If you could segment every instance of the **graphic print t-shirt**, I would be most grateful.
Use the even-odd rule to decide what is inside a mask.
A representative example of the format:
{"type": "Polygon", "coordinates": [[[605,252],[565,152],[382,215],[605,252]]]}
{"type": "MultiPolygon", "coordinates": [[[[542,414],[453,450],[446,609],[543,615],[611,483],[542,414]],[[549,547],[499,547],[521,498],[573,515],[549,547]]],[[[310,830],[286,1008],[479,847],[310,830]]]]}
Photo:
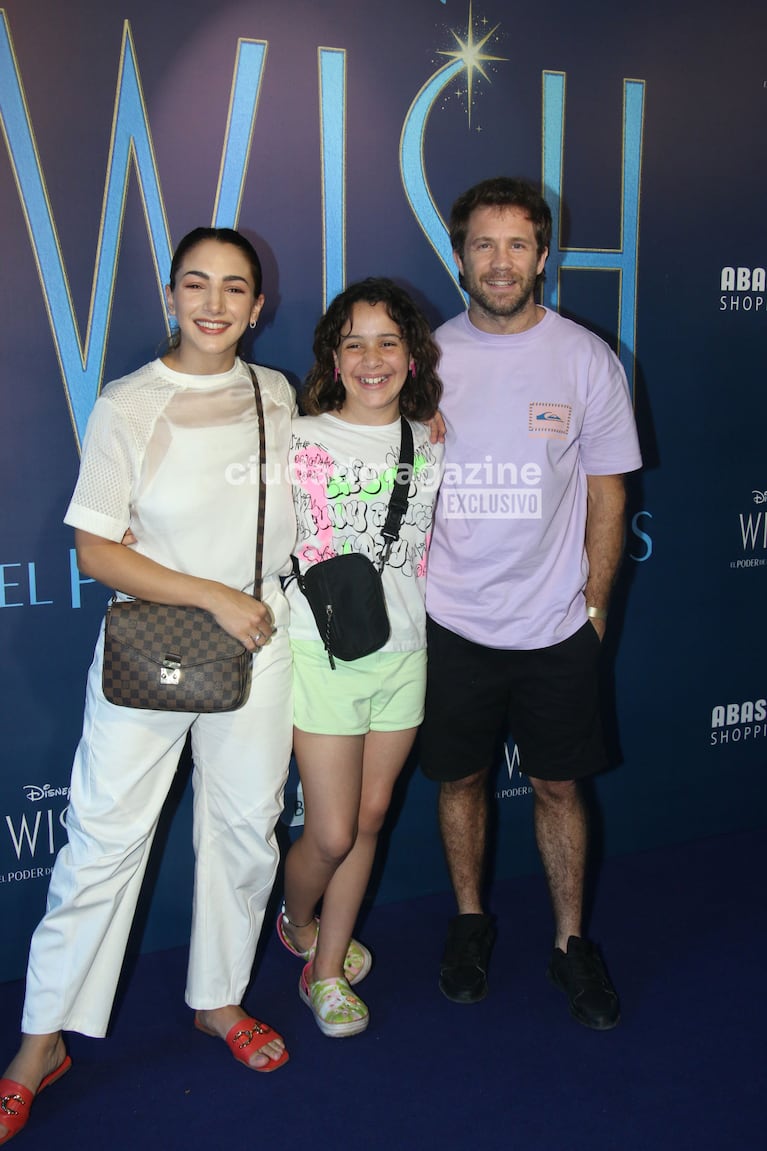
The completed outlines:
{"type": "MultiPolygon", "coordinates": [[[[349,552],[360,552],[375,563],[382,547],[381,530],[384,524],[400,455],[401,421],[381,426],[351,424],[330,413],[317,416],[294,419],[290,460],[298,533],[296,552],[302,572],[315,563],[349,552]]],[[[413,422],[414,464],[407,510],[383,571],[383,582],[392,633],[382,651],[413,651],[425,647],[424,585],[433,509],[442,468],[443,445],[430,444],[428,428],[413,422]]],[[[306,599],[293,581],[287,589],[291,610],[291,638],[319,641],[317,628],[306,599]]]]}

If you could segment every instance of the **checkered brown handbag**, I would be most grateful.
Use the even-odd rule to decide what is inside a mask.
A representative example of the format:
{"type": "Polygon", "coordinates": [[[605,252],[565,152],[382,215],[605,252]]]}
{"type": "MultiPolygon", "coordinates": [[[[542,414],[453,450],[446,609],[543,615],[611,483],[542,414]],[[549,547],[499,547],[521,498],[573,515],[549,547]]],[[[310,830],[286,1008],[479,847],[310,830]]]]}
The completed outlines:
{"type": "MultiPolygon", "coordinates": [[[[248,697],[251,679],[252,659],[250,652],[236,639],[219,626],[211,614],[198,607],[171,605],[134,599],[121,601],[113,598],[108,607],[105,626],[102,686],[105,697],[113,704],[140,709],[205,713],[230,711],[240,707],[248,697]]],[[[265,513],[264,466],[259,468],[259,500],[254,597],[260,599],[262,586],[261,572],[265,513]]],[[[255,373],[250,369],[258,414],[260,460],[265,461],[265,434],[263,408],[255,373]]]]}
{"type": "Polygon", "coordinates": [[[137,600],[120,601],[112,600],[107,611],[102,687],[106,698],[112,703],[132,708],[203,713],[234,710],[247,699],[250,682],[251,655],[241,643],[222,629],[210,614],[202,609],[137,600]]]}

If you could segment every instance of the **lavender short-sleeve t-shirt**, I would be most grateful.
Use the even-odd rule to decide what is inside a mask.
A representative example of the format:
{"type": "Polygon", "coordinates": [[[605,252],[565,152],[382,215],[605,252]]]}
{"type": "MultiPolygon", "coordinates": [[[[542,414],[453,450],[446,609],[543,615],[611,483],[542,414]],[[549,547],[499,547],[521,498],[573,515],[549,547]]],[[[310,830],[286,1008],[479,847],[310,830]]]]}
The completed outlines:
{"type": "Polygon", "coordinates": [[[630,397],[621,363],[607,345],[586,329],[548,310],[537,325],[517,335],[496,335],[479,331],[464,313],[443,325],[435,334],[442,353],[440,372],[444,385],[442,411],[447,425],[445,470],[435,518],[427,584],[427,611],[438,623],[475,642],[491,647],[525,649],[548,647],[569,638],[587,619],[583,591],[589,570],[585,550],[587,475],[625,474],[642,466],[630,397]]]}

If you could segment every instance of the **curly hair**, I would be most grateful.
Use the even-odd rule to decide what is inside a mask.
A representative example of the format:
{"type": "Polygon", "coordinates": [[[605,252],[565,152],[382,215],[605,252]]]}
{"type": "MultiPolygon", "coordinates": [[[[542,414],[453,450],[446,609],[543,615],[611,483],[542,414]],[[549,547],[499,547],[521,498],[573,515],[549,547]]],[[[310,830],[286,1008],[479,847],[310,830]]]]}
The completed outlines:
{"type": "Polygon", "coordinates": [[[398,328],[415,365],[415,374],[409,373],[399,397],[400,412],[408,419],[428,420],[435,414],[442,392],[442,385],[437,372],[440,352],[432,337],[427,320],[407,292],[389,279],[371,277],[349,286],[333,300],[315,328],[313,347],[315,362],[307,376],[301,400],[304,413],[311,415],[341,410],[345,399],[345,390],[340,378],[336,378],[334,356],[351,321],[352,311],[356,303],[384,304],[389,317],[398,328]]]}

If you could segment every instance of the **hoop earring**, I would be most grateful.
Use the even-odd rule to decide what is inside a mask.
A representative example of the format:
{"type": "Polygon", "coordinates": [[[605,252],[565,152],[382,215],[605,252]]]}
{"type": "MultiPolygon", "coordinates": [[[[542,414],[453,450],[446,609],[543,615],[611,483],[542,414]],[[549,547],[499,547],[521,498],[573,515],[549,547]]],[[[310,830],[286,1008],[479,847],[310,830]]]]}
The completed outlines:
{"type": "Polygon", "coordinates": [[[255,329],[257,325],[257,321],[252,319],[249,323],[249,328],[251,329],[255,329]]]}

